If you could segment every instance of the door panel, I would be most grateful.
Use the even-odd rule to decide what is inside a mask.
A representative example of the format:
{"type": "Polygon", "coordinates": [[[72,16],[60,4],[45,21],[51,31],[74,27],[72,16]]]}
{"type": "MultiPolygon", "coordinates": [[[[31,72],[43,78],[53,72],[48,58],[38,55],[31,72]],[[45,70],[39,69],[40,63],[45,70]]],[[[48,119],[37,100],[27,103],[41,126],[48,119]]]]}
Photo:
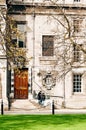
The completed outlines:
{"type": "Polygon", "coordinates": [[[21,69],[23,70],[19,70],[21,71],[17,73],[16,71],[14,74],[14,98],[17,99],[27,99],[28,97],[28,69],[21,69]]]}

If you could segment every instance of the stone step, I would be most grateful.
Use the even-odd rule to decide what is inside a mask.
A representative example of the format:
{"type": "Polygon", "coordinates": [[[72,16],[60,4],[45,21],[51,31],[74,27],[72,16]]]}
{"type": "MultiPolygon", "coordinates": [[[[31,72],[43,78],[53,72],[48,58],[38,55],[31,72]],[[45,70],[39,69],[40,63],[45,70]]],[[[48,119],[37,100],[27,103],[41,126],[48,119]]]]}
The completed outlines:
{"type": "Polygon", "coordinates": [[[52,105],[50,100],[45,100],[44,105],[41,105],[37,102],[39,101],[34,99],[29,101],[33,104],[35,104],[33,105],[37,107],[35,108],[42,109],[51,109],[51,105],[52,105]]]}
{"type": "Polygon", "coordinates": [[[46,110],[44,109],[48,110],[52,109],[52,100],[45,100],[44,105],[41,105],[39,104],[37,99],[25,99],[27,100],[23,99],[25,100],[14,100],[14,101],[11,106],[11,110],[46,110]]]}
{"type": "Polygon", "coordinates": [[[18,110],[23,109],[27,110],[32,109],[36,109],[36,106],[28,100],[16,100],[12,103],[11,108],[11,110],[16,109],[20,109],[18,110]]]}

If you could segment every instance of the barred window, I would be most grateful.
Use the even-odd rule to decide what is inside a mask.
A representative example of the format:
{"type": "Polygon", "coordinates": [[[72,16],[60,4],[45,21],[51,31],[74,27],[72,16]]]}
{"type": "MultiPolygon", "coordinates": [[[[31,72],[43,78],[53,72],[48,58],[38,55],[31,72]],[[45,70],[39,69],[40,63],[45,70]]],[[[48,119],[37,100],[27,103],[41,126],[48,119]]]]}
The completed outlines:
{"type": "Polygon", "coordinates": [[[42,39],[42,55],[45,56],[53,56],[54,52],[54,36],[43,36],[42,39]]]}
{"type": "Polygon", "coordinates": [[[80,19],[75,19],[74,18],[73,23],[74,32],[78,32],[77,33],[81,31],[81,26],[82,20],[80,19]]]}
{"type": "Polygon", "coordinates": [[[82,45],[76,46],[78,45],[74,45],[74,62],[78,62],[81,61],[82,52],[80,48],[82,45]]]}
{"type": "Polygon", "coordinates": [[[81,81],[82,75],[80,74],[74,74],[73,77],[73,92],[81,92],[81,81]]]}

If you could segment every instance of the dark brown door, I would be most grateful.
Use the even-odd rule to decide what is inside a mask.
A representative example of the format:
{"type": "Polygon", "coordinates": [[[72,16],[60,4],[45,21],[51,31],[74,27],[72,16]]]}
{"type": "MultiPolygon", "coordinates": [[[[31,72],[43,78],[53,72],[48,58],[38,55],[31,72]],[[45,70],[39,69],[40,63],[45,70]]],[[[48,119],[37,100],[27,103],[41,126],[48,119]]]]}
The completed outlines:
{"type": "Polygon", "coordinates": [[[15,71],[14,76],[14,98],[17,99],[27,99],[28,97],[28,69],[23,69],[18,72],[15,71]]]}

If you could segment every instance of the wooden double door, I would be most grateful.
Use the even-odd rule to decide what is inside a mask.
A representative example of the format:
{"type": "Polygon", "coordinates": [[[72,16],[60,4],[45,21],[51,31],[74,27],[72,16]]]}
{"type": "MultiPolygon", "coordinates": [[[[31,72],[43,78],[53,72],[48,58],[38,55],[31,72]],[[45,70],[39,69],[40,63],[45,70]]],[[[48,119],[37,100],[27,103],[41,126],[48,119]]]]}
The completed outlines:
{"type": "Polygon", "coordinates": [[[15,70],[14,75],[14,98],[17,99],[27,99],[28,97],[28,69],[24,68],[24,69],[19,70],[19,72],[16,72],[15,70]]]}

